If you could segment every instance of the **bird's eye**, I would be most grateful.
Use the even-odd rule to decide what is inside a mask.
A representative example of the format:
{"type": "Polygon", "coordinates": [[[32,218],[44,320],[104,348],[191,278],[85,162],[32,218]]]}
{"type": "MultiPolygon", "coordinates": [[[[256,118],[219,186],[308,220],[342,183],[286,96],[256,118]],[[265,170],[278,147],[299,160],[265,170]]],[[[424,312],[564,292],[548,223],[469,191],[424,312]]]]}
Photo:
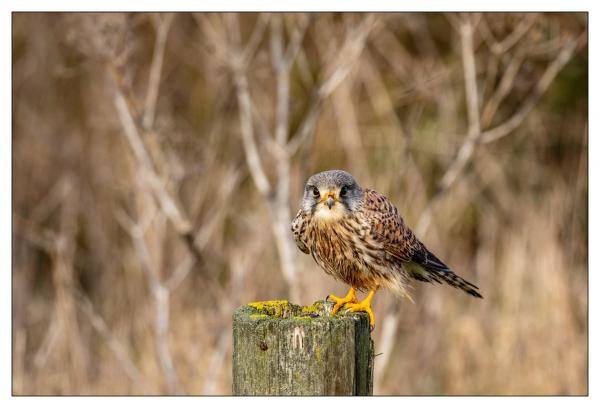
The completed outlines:
{"type": "Polygon", "coordinates": [[[317,187],[313,187],[313,195],[316,197],[320,197],[320,193],[317,187]]]}
{"type": "Polygon", "coordinates": [[[348,190],[346,186],[343,186],[340,191],[340,196],[342,197],[346,196],[348,190]]]}

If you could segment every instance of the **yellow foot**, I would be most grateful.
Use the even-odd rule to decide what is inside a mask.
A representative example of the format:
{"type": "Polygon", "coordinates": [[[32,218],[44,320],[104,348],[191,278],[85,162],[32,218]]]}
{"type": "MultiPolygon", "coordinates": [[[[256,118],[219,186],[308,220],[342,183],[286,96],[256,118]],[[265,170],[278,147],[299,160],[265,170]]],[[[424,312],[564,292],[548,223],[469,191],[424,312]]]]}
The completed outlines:
{"type": "Polygon", "coordinates": [[[338,297],[334,295],[328,295],[327,300],[335,301],[333,302],[337,303],[333,307],[331,315],[335,315],[341,307],[343,305],[349,303],[356,303],[357,301],[354,288],[350,288],[350,289],[345,297],[341,298],[338,297]]]}
{"type": "Polygon", "coordinates": [[[345,308],[353,312],[359,312],[363,311],[367,313],[369,317],[369,319],[371,330],[373,330],[375,323],[375,318],[370,305],[372,298],[375,294],[375,290],[372,290],[364,300],[360,302],[356,302],[346,303],[345,308]]]}

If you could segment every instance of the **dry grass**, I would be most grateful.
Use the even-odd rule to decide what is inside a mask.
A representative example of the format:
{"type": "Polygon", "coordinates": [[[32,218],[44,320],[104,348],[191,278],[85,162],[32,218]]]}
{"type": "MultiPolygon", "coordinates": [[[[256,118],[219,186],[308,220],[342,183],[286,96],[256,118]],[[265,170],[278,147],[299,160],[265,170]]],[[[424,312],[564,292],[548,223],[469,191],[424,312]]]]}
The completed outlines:
{"type": "Polygon", "coordinates": [[[587,16],[580,14],[431,14],[156,15],[148,14],[13,14],[13,393],[18,394],[229,394],[231,389],[231,314],[237,305],[251,301],[287,297],[304,304],[347,289],[324,275],[312,260],[294,249],[287,225],[299,201],[305,179],[314,172],[331,168],[346,168],[363,183],[389,196],[428,246],[458,272],[481,288],[485,299],[477,302],[450,288],[414,283],[413,303],[380,293],[373,302],[379,324],[374,333],[376,351],[376,394],[587,394],[587,16]]]}

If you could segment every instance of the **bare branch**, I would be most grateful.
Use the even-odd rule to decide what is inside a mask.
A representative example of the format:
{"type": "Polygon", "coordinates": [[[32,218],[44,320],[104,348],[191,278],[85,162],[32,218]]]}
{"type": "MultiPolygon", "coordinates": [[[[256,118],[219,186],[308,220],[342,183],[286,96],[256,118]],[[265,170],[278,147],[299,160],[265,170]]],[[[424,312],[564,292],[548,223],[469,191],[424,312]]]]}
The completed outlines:
{"type": "Polygon", "coordinates": [[[587,42],[586,32],[579,37],[568,41],[556,58],[550,63],[529,97],[515,114],[502,124],[492,129],[476,134],[468,134],[455,159],[448,168],[441,180],[437,191],[424,210],[416,228],[417,234],[423,234],[429,225],[432,217],[432,209],[442,196],[457,179],[460,173],[471,158],[478,143],[490,143],[509,134],[520,126],[532,109],[549,87],[558,73],[572,57],[576,49],[587,42]]]}
{"type": "Polygon", "coordinates": [[[124,130],[125,135],[129,144],[132,149],[137,160],[145,169],[153,169],[153,165],[150,157],[144,145],[135,123],[129,107],[117,83],[117,79],[112,71],[110,77],[113,81],[115,91],[114,102],[120,120],[124,130]]]}
{"type": "Polygon", "coordinates": [[[444,14],[446,18],[452,27],[455,31],[459,31],[460,29],[461,21],[457,14],[455,13],[446,12],[444,14]]]}
{"type": "Polygon", "coordinates": [[[249,61],[245,60],[241,46],[241,41],[239,29],[239,23],[236,14],[227,14],[226,19],[229,35],[232,39],[231,44],[225,44],[228,50],[228,53],[232,56],[230,66],[233,72],[235,86],[239,109],[240,131],[246,160],[250,173],[255,185],[261,194],[268,197],[271,193],[271,186],[265,173],[262,162],[260,158],[254,136],[254,128],[252,114],[253,110],[246,73],[249,61]]]}
{"type": "MultiPolygon", "coordinates": [[[[198,261],[202,258],[194,243],[191,224],[176,201],[169,193],[158,175],[127,102],[119,85],[116,70],[109,66],[110,79],[112,79],[115,96],[115,105],[126,137],[134,153],[138,166],[138,176],[141,183],[150,192],[149,197],[154,198],[161,210],[159,220],[164,220],[163,216],[170,220],[177,232],[186,244],[190,252],[198,261]]],[[[179,383],[168,343],[168,337],[170,321],[169,306],[170,291],[161,281],[158,270],[153,262],[144,237],[144,231],[138,223],[131,224],[128,220],[122,222],[131,236],[154,301],[154,326],[156,354],[169,394],[181,394],[179,383]]],[[[162,35],[166,39],[168,25],[162,25],[162,35]]],[[[158,93],[159,71],[157,79],[148,86],[155,86],[158,93]]],[[[151,101],[148,109],[154,109],[151,105],[156,102],[151,101]]],[[[182,276],[178,275],[179,280],[186,276],[187,272],[182,276]]],[[[148,94],[152,95],[153,91],[149,89],[148,94]]],[[[152,212],[151,220],[156,218],[152,212]]]]}
{"type": "Polygon", "coordinates": [[[508,51],[521,40],[526,33],[531,29],[537,20],[538,15],[534,13],[527,13],[524,18],[520,21],[510,34],[505,37],[502,41],[496,41],[487,24],[483,24],[480,26],[480,30],[484,39],[489,45],[492,52],[497,55],[502,55],[508,51]]]}
{"type": "Polygon", "coordinates": [[[460,32],[465,85],[465,91],[467,102],[469,126],[469,135],[477,135],[480,131],[479,111],[478,90],[476,72],[475,53],[473,43],[473,26],[469,19],[465,19],[460,28],[460,32]]]}
{"type": "Polygon", "coordinates": [[[329,68],[332,72],[321,84],[313,94],[309,103],[309,108],[295,134],[291,137],[287,147],[289,155],[293,155],[306,141],[312,135],[322,103],[336,88],[345,78],[362,52],[368,36],[375,25],[376,21],[375,16],[370,13],[361,23],[357,28],[349,32],[346,37],[343,45],[337,57],[329,68]]]}
{"type": "Polygon", "coordinates": [[[374,14],[369,14],[356,29],[350,31],[337,57],[332,65],[335,69],[321,85],[318,91],[319,97],[323,99],[329,96],[337,86],[344,79],[363,50],[366,40],[370,32],[374,27],[376,20],[374,14]]]}
{"type": "Polygon", "coordinates": [[[483,143],[489,143],[501,138],[509,134],[520,126],[529,113],[547,90],[557,75],[561,70],[571,59],[577,47],[586,37],[581,37],[578,39],[574,39],[568,42],[562,49],[556,58],[548,66],[529,97],[515,114],[504,123],[492,129],[483,132],[481,138],[483,143]]]}
{"type": "Polygon", "coordinates": [[[284,60],[284,56],[282,32],[282,15],[277,15],[272,19],[271,28],[271,47],[272,63],[276,78],[276,114],[275,141],[279,146],[283,146],[286,142],[288,130],[289,94],[289,64],[284,60]]]}
{"type": "Polygon", "coordinates": [[[439,190],[443,191],[447,189],[456,181],[457,177],[472,155],[475,149],[476,142],[480,135],[479,107],[474,49],[473,44],[473,27],[469,17],[462,19],[459,29],[461,40],[462,57],[465,85],[469,126],[468,134],[460,148],[455,159],[448,168],[443,176],[439,185],[439,190]]]}
{"type": "Polygon", "coordinates": [[[181,393],[176,373],[170,351],[168,345],[168,337],[170,316],[169,315],[169,299],[170,295],[169,290],[160,280],[159,272],[153,263],[141,229],[139,225],[135,224],[127,230],[131,237],[147,281],[152,298],[153,297],[155,310],[154,317],[155,344],[158,362],[170,394],[179,394],[181,393]]]}
{"type": "MultiPolygon", "coordinates": [[[[174,198],[168,193],[163,183],[155,171],[154,166],[145,146],[134,120],[128,105],[122,93],[114,76],[114,71],[111,70],[115,93],[115,98],[114,103],[124,130],[125,135],[133,151],[135,156],[141,167],[141,171],[144,180],[150,188],[155,198],[160,205],[161,209],[172,223],[177,231],[186,241],[192,229],[190,222],[180,209],[180,205],[176,203],[174,198]]],[[[190,250],[194,251],[194,247],[190,247],[190,250]]]]}
{"type": "Polygon", "coordinates": [[[291,138],[287,146],[288,154],[291,156],[297,152],[301,146],[305,144],[312,134],[315,127],[319,112],[323,101],[318,92],[314,92],[309,103],[309,110],[305,115],[298,129],[291,138]]]}
{"type": "Polygon", "coordinates": [[[169,315],[169,299],[170,295],[168,289],[161,285],[157,289],[154,293],[155,303],[155,332],[157,352],[161,369],[166,380],[168,390],[170,394],[174,394],[181,395],[181,393],[175,369],[169,348],[168,343],[169,324],[170,320],[169,315]]]}
{"type": "Polygon", "coordinates": [[[165,287],[169,290],[173,290],[177,288],[184,280],[188,275],[195,263],[194,258],[189,254],[181,261],[172,274],[165,283],[165,287]]]}
{"type": "Polygon", "coordinates": [[[287,282],[291,297],[297,299],[299,295],[297,284],[295,257],[295,246],[289,233],[289,224],[291,220],[289,197],[290,171],[290,158],[287,153],[286,146],[289,131],[288,127],[290,80],[290,69],[294,60],[285,60],[284,53],[282,27],[282,17],[278,15],[272,19],[271,44],[272,64],[275,72],[276,86],[275,135],[275,149],[272,150],[276,164],[277,180],[276,188],[271,207],[271,211],[273,215],[272,226],[278,249],[282,273],[287,282]]]}
{"type": "Polygon", "coordinates": [[[269,15],[264,13],[260,13],[258,17],[257,21],[248,41],[246,44],[242,53],[242,60],[246,62],[250,61],[253,57],[263,37],[265,29],[270,19],[269,15]]]}
{"type": "Polygon", "coordinates": [[[192,13],[193,17],[202,30],[203,34],[210,40],[211,45],[210,50],[222,65],[229,65],[233,57],[230,52],[226,38],[216,29],[210,20],[208,14],[204,13],[192,13]]]}
{"type": "Polygon", "coordinates": [[[239,108],[240,124],[240,132],[246,160],[251,176],[259,192],[265,196],[269,196],[271,192],[271,186],[264,171],[260,158],[254,137],[254,132],[252,118],[252,111],[251,100],[249,95],[248,86],[246,75],[240,67],[234,73],[234,80],[236,85],[239,108]]]}
{"type": "Polygon", "coordinates": [[[301,46],[296,56],[296,65],[299,78],[303,85],[308,88],[311,88],[315,86],[315,79],[311,71],[310,67],[306,53],[301,46]]]}
{"type": "Polygon", "coordinates": [[[167,13],[164,18],[161,15],[157,16],[158,21],[156,29],[156,37],[153,56],[151,64],[144,110],[142,122],[143,127],[147,129],[152,128],[154,121],[162,68],[164,57],[165,45],[172,22],[175,16],[173,13],[167,13]]]}
{"type": "Polygon", "coordinates": [[[161,285],[159,276],[159,272],[156,268],[151,258],[148,248],[141,232],[141,229],[136,225],[133,229],[128,231],[131,237],[143,270],[147,278],[148,285],[150,290],[153,294],[158,291],[161,285]]]}
{"type": "Polygon", "coordinates": [[[61,328],[57,321],[57,314],[56,309],[51,316],[49,326],[42,341],[38,349],[34,354],[33,363],[38,369],[44,367],[52,351],[55,347],[59,338],[61,328]]]}
{"type": "MultiPolygon", "coordinates": [[[[208,211],[207,220],[196,233],[193,244],[201,251],[203,251],[217,227],[221,225],[229,207],[226,204],[239,182],[240,178],[239,171],[233,170],[222,181],[217,199],[214,202],[212,209],[208,211]]],[[[188,253],[182,262],[176,267],[173,273],[166,282],[165,286],[170,290],[177,288],[190,272],[194,264],[194,258],[188,253]]]]}
{"type": "Polygon", "coordinates": [[[485,127],[490,124],[499,107],[503,100],[508,94],[512,88],[516,77],[523,62],[523,56],[518,52],[511,60],[502,77],[498,86],[483,110],[482,117],[483,126],[485,127]]]}
{"type": "Polygon", "coordinates": [[[301,49],[302,42],[303,40],[310,21],[310,18],[302,14],[299,15],[300,23],[295,25],[291,36],[290,43],[287,48],[285,52],[284,62],[286,66],[290,69],[296,59],[298,53],[301,49]]]}

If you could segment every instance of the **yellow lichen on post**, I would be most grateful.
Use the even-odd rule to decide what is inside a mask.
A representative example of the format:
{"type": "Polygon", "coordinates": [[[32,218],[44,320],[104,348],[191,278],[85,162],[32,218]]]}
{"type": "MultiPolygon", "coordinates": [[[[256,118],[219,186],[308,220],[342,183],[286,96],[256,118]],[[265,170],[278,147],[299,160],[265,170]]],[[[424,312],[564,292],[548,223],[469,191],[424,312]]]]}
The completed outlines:
{"type": "Polygon", "coordinates": [[[258,309],[278,307],[288,306],[289,302],[288,300],[269,300],[271,301],[267,301],[251,302],[247,305],[258,309]]]}
{"type": "Polygon", "coordinates": [[[315,302],[315,303],[309,306],[302,306],[302,313],[311,314],[315,314],[319,313],[322,308],[323,303],[319,302],[315,302]]]}
{"type": "Polygon", "coordinates": [[[254,302],[248,303],[248,306],[252,307],[260,311],[265,313],[270,316],[282,317],[285,313],[290,304],[287,300],[273,300],[269,301],[254,302]]]}

